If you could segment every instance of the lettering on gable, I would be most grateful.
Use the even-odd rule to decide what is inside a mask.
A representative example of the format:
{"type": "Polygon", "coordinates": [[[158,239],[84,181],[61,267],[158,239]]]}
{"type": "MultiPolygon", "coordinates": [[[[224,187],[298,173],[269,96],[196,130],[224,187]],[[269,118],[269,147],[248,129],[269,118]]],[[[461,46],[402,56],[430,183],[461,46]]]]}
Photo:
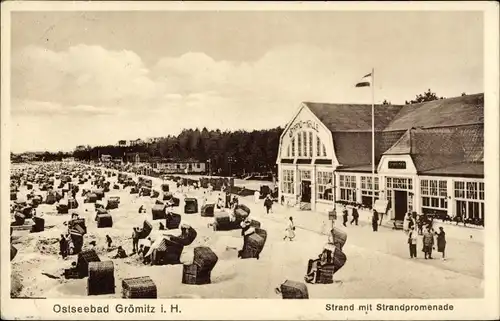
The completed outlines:
{"type": "Polygon", "coordinates": [[[406,169],[406,161],[389,161],[388,164],[388,168],[391,169],[406,169]]]}
{"type": "Polygon", "coordinates": [[[306,120],[308,121],[300,121],[291,126],[289,130],[289,136],[290,138],[294,136],[296,132],[301,130],[304,129],[311,129],[317,132],[319,132],[319,124],[310,120],[306,120]]]}

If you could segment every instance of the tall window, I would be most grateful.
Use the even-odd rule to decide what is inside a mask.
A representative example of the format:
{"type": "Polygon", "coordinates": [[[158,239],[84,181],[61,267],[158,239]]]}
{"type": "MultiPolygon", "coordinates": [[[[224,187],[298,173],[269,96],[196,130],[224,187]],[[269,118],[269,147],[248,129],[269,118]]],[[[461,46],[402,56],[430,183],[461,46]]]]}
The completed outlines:
{"type": "Polygon", "coordinates": [[[297,136],[298,142],[298,156],[301,157],[302,157],[302,136],[300,132],[297,136]]]}
{"type": "Polygon", "coordinates": [[[290,145],[288,145],[287,150],[287,157],[290,157],[290,145]]]}
{"type": "Polygon", "coordinates": [[[302,132],[303,142],[303,153],[304,157],[305,157],[309,156],[307,154],[308,149],[307,146],[307,134],[306,132],[302,132]]]}
{"type": "Polygon", "coordinates": [[[456,215],[460,216],[466,219],[480,220],[484,225],[484,182],[474,181],[454,181],[454,192],[456,200],[456,215]]]}
{"type": "Polygon", "coordinates": [[[321,156],[321,141],[319,136],[316,136],[316,156],[319,157],[321,156]]]}
{"type": "Polygon", "coordinates": [[[327,154],[325,145],[323,143],[322,147],[323,153],[323,157],[327,157],[327,154]]]}
{"type": "Polygon", "coordinates": [[[313,133],[311,132],[308,133],[309,137],[309,157],[313,157],[313,133]]]}
{"type": "Polygon", "coordinates": [[[293,137],[291,141],[291,156],[294,157],[295,157],[295,137],[293,137]]]}
{"type": "Polygon", "coordinates": [[[421,184],[422,213],[430,213],[437,212],[446,213],[448,205],[447,200],[447,180],[432,180],[422,179],[421,184]]]}
{"type": "Polygon", "coordinates": [[[294,194],[294,171],[292,170],[285,170],[287,169],[283,170],[282,187],[282,192],[285,194],[294,194]]]}
{"type": "Polygon", "coordinates": [[[356,202],[356,176],[350,175],[339,175],[340,198],[342,201],[356,202]]]}
{"type": "Polygon", "coordinates": [[[317,174],[317,183],[318,199],[323,200],[333,201],[333,173],[331,172],[322,172],[318,171],[317,174]]]}
{"type": "Polygon", "coordinates": [[[378,177],[374,177],[374,186],[372,183],[372,177],[370,176],[362,176],[361,179],[361,194],[365,196],[372,196],[372,192],[375,192],[375,199],[378,199],[379,193],[379,179],[378,177]]]}

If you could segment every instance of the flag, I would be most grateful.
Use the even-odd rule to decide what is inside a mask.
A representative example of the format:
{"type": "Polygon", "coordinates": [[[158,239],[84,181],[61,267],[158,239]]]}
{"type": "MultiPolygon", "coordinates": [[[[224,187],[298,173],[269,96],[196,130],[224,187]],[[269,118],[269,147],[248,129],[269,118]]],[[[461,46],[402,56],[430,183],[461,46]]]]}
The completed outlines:
{"type": "Polygon", "coordinates": [[[357,83],[355,87],[369,87],[371,86],[372,78],[372,73],[370,73],[362,77],[362,79],[357,83]]]}

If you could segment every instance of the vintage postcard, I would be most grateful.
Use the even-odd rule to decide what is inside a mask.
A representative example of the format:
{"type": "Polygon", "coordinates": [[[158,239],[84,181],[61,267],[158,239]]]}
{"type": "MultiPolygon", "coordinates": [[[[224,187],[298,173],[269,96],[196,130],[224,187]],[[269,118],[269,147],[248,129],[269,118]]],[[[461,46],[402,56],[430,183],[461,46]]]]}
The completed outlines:
{"type": "Polygon", "coordinates": [[[65,320],[322,320],[499,319],[499,300],[499,8],[497,2],[413,2],[409,3],[315,2],[17,2],[2,2],[1,57],[1,315],[2,319],[65,320]]]}

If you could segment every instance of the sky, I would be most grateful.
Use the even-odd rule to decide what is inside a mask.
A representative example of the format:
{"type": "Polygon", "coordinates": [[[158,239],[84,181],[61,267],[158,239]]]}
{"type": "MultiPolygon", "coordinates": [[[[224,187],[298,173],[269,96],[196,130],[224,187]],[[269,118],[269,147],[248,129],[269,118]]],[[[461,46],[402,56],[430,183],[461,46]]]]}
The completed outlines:
{"type": "Polygon", "coordinates": [[[12,12],[11,20],[11,150],[15,152],[49,150],[69,151],[80,145],[116,144],[118,140],[166,136],[178,133],[185,128],[233,130],[242,129],[250,130],[285,126],[303,101],[342,103],[371,103],[371,91],[367,88],[355,88],[355,82],[375,68],[375,103],[381,103],[385,98],[395,104],[401,104],[430,88],[440,96],[449,97],[483,92],[483,18],[481,12],[390,12],[306,11],[285,12],[173,11],[95,12],[12,12]]]}

